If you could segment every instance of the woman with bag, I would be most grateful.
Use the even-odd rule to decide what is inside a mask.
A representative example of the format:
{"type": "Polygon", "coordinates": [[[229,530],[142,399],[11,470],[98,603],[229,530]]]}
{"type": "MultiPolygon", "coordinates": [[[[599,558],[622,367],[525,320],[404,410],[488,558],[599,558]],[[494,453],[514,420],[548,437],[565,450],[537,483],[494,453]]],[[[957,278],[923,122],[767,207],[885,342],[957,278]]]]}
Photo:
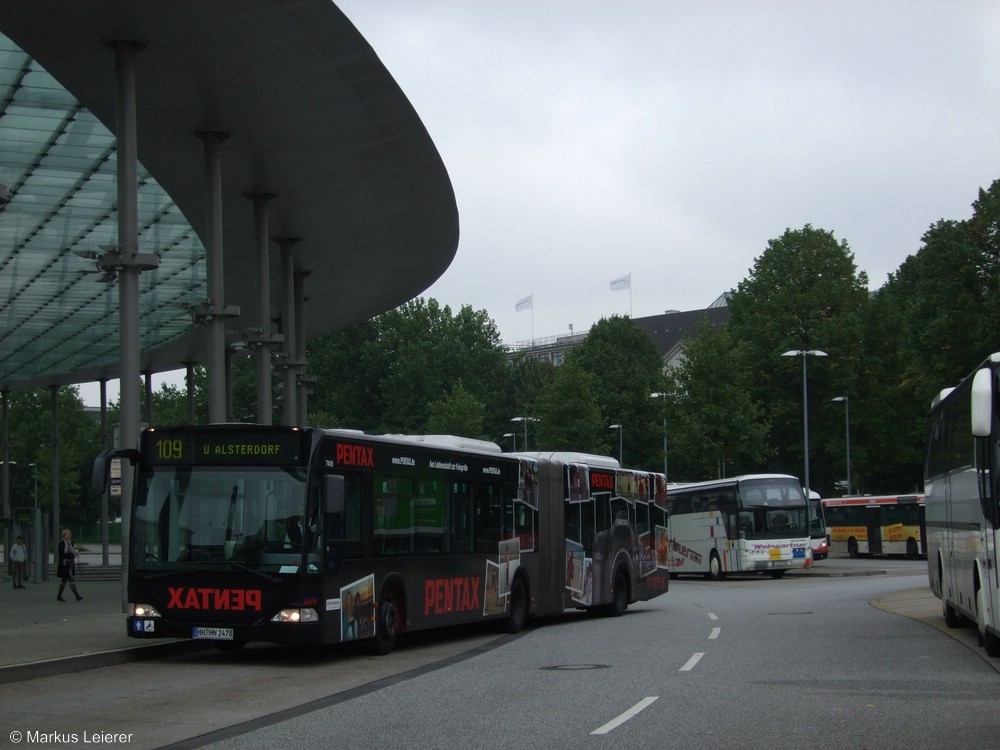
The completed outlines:
{"type": "Polygon", "coordinates": [[[61,580],[56,600],[64,603],[63,592],[68,583],[78,602],[83,598],[77,590],[74,576],[76,559],[79,555],[72,543],[72,532],[68,529],[63,529],[62,538],[58,545],[58,564],[57,573],[61,580]]]}

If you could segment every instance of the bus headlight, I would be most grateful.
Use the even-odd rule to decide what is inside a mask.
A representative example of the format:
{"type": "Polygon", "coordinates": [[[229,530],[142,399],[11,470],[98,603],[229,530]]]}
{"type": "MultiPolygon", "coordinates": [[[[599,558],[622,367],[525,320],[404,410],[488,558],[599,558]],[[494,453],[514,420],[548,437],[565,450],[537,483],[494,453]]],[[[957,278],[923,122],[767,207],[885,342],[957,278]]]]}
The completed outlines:
{"type": "Polygon", "coordinates": [[[300,609],[284,609],[279,612],[272,618],[271,622],[290,623],[301,623],[318,622],[319,618],[315,609],[311,608],[302,608],[300,609]]]}
{"type": "Polygon", "coordinates": [[[143,618],[157,618],[161,617],[160,613],[151,605],[139,603],[129,603],[129,610],[132,616],[143,618]]]}

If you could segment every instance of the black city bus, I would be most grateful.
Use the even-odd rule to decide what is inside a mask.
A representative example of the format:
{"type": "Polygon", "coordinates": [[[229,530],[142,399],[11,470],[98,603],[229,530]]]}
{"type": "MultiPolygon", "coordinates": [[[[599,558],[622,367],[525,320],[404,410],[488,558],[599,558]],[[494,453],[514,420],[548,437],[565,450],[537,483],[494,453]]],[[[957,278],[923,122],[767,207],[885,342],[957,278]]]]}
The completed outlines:
{"type": "Polygon", "coordinates": [[[665,551],[668,539],[663,475],[621,469],[613,458],[569,453],[504,454],[496,444],[445,436],[371,436],[355,431],[249,425],[149,428],[141,434],[139,450],[109,450],[95,461],[95,484],[104,485],[111,457],[125,458],[136,463],[127,574],[127,631],[134,638],[204,638],[228,649],[253,641],[323,644],[369,639],[375,652],[388,653],[401,633],[495,618],[516,633],[530,616],[550,615],[572,607],[621,616],[629,603],[658,596],[668,589],[665,551]]]}

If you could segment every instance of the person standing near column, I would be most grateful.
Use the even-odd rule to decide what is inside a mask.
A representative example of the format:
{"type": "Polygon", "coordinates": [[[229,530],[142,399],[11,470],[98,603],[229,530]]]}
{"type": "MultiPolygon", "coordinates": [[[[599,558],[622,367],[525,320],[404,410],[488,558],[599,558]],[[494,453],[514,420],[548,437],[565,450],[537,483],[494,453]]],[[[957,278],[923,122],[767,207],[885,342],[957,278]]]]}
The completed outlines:
{"type": "Polygon", "coordinates": [[[12,564],[12,570],[13,586],[16,590],[25,588],[24,584],[26,568],[27,552],[22,535],[17,535],[10,551],[10,557],[12,564]]]}
{"type": "Polygon", "coordinates": [[[79,593],[75,584],[75,569],[76,559],[79,555],[72,543],[72,532],[68,529],[63,529],[62,538],[58,546],[58,556],[59,560],[57,571],[61,581],[56,600],[63,603],[65,600],[62,595],[67,584],[79,602],[83,598],[79,593]]]}

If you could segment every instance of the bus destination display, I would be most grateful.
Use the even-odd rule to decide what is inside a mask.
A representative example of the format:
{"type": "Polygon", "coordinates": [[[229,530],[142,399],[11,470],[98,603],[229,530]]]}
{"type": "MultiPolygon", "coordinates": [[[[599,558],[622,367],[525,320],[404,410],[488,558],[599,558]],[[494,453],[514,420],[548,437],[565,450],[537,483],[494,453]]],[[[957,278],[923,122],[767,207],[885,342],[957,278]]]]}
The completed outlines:
{"type": "Polygon", "coordinates": [[[144,462],[155,464],[222,465],[284,465],[300,463],[304,457],[302,433],[296,430],[282,430],[254,432],[225,430],[195,433],[175,430],[150,430],[143,434],[142,449],[144,462]]]}

